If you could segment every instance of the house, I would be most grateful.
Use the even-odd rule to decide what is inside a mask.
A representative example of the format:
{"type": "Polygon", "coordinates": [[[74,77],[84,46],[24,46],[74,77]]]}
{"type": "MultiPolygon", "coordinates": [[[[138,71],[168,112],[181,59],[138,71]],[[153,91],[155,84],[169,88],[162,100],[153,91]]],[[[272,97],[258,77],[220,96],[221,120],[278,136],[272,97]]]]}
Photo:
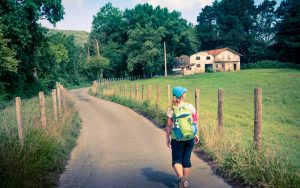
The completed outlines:
{"type": "Polygon", "coordinates": [[[173,59],[172,64],[172,70],[175,74],[176,73],[182,74],[182,71],[184,67],[190,66],[190,57],[186,55],[182,55],[179,57],[177,57],[173,59]]]}
{"type": "Polygon", "coordinates": [[[220,48],[222,49],[217,49],[206,51],[202,51],[197,53],[190,56],[190,64],[183,67],[182,66],[180,67],[181,71],[181,74],[186,75],[190,74],[207,72],[212,71],[214,72],[219,71],[239,71],[240,69],[240,56],[243,56],[242,55],[235,51],[229,48],[220,48]]]}

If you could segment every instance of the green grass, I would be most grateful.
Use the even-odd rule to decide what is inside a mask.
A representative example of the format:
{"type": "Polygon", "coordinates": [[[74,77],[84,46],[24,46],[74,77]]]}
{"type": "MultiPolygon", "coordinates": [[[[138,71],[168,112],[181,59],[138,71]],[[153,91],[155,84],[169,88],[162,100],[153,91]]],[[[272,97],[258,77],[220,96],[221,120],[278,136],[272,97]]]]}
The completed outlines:
{"type": "Polygon", "coordinates": [[[20,146],[18,136],[18,131],[16,121],[16,116],[14,102],[9,103],[6,108],[0,111],[0,187],[55,187],[59,178],[59,174],[63,171],[66,161],[69,157],[70,153],[76,142],[76,139],[79,133],[80,123],[79,115],[74,109],[73,102],[67,99],[67,109],[57,122],[54,119],[52,115],[52,102],[50,97],[46,97],[47,130],[43,130],[41,127],[39,111],[39,102],[38,98],[34,98],[26,100],[22,100],[22,106],[21,110],[22,116],[22,122],[24,129],[25,143],[22,149],[20,146]]]}
{"type": "MultiPolygon", "coordinates": [[[[284,69],[273,70],[271,69],[254,69],[252,70],[245,70],[238,72],[225,72],[200,74],[182,77],[157,78],[148,80],[141,80],[132,82],[133,86],[133,98],[134,94],[135,83],[139,83],[139,93],[141,90],[141,85],[145,84],[145,91],[147,91],[148,84],[152,86],[152,97],[149,104],[155,105],[156,95],[156,86],[160,85],[161,89],[161,101],[158,105],[164,110],[168,107],[167,90],[167,84],[172,86],[179,85],[188,88],[187,101],[194,104],[194,93],[195,89],[200,89],[200,122],[202,141],[202,146],[220,165],[219,171],[224,175],[243,181],[249,184],[270,187],[291,187],[295,186],[299,183],[300,169],[300,90],[300,70],[284,69]],[[254,88],[262,87],[263,95],[263,133],[262,137],[263,141],[263,155],[255,153],[252,148],[254,118],[254,88]],[[217,120],[217,92],[218,88],[224,88],[224,108],[225,124],[223,138],[216,134],[217,120]]],[[[119,85],[125,86],[123,80],[117,87],[117,91],[119,94],[119,85]]],[[[129,94],[129,82],[127,81],[127,97],[129,94]]],[[[139,100],[141,100],[141,94],[139,94],[139,100]]]]}

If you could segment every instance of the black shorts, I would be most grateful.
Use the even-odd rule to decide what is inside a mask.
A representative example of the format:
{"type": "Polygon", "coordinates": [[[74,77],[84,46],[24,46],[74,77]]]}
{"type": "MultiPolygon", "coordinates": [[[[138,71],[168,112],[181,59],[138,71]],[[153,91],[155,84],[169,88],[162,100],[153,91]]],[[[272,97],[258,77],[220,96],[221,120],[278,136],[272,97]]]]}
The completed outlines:
{"type": "Polygon", "coordinates": [[[191,160],[190,162],[191,154],[192,150],[194,146],[194,139],[186,141],[178,141],[174,139],[171,140],[172,156],[172,166],[177,163],[182,164],[183,167],[186,168],[190,168],[191,166],[191,160]]]}

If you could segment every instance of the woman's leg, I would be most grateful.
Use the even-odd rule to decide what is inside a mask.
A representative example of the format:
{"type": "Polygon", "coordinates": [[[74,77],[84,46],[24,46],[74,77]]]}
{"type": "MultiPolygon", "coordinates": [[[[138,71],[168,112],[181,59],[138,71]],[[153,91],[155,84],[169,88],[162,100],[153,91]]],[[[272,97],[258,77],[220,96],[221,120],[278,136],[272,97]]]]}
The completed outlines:
{"type": "Polygon", "coordinates": [[[183,175],[183,166],[182,164],[183,160],[184,144],[181,142],[173,139],[171,140],[172,154],[172,165],[176,174],[178,177],[182,177],[183,175]]]}
{"type": "Polygon", "coordinates": [[[189,140],[191,141],[186,141],[185,144],[183,158],[183,163],[182,161],[183,169],[183,176],[187,178],[189,177],[190,173],[191,163],[190,159],[191,157],[191,153],[194,146],[194,140],[189,140]]]}
{"type": "Polygon", "coordinates": [[[187,178],[189,177],[190,173],[190,168],[183,168],[183,176],[187,178]]]}
{"type": "Polygon", "coordinates": [[[177,163],[173,165],[173,167],[176,173],[177,177],[181,177],[184,176],[184,173],[182,164],[178,163],[177,163]]]}

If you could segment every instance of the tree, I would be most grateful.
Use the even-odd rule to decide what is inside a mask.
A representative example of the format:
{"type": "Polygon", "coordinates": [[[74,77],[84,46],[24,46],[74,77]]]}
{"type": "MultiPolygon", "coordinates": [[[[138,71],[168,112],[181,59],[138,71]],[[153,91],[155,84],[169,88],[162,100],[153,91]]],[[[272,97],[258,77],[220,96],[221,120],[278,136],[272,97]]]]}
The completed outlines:
{"type": "Polygon", "coordinates": [[[109,60],[106,58],[100,55],[94,55],[96,56],[92,56],[89,63],[88,63],[86,67],[93,76],[95,78],[97,78],[99,74],[101,76],[98,78],[102,79],[103,77],[103,70],[108,67],[109,63],[109,60]]]}
{"type": "Polygon", "coordinates": [[[258,40],[266,44],[266,46],[269,46],[274,43],[275,30],[276,20],[275,8],[276,2],[275,0],[264,0],[259,6],[258,4],[257,11],[256,30],[257,33],[256,34],[258,40]]]}
{"type": "MultiPolygon", "coordinates": [[[[194,27],[185,20],[181,18],[181,14],[176,11],[169,12],[167,8],[162,8],[158,6],[154,8],[148,4],[144,4],[140,5],[136,5],[133,9],[126,9],[124,13],[124,17],[128,26],[130,31],[137,29],[138,30],[142,30],[139,28],[148,28],[150,31],[144,30],[142,32],[149,32],[150,36],[153,30],[159,34],[155,36],[150,40],[154,46],[154,48],[158,49],[160,53],[160,58],[157,58],[159,62],[154,61],[151,63],[149,58],[146,64],[151,65],[152,68],[159,69],[156,73],[161,74],[163,73],[163,49],[162,45],[165,41],[167,48],[167,56],[168,68],[171,69],[171,60],[175,57],[185,54],[189,55],[195,52],[197,47],[197,41],[194,27]]],[[[140,59],[136,57],[140,54],[144,54],[143,51],[144,48],[131,48],[141,53],[131,54],[130,59],[140,59]]],[[[135,72],[135,74],[144,74],[143,71],[135,72]]],[[[141,67],[138,69],[143,70],[141,67]]]]}
{"type": "Polygon", "coordinates": [[[277,10],[277,14],[279,21],[277,26],[278,30],[275,37],[276,43],[275,43],[273,48],[277,54],[277,57],[282,61],[286,61],[294,63],[300,63],[300,58],[298,54],[300,50],[300,2],[297,0],[284,0],[280,5],[277,10]]]}
{"type": "Polygon", "coordinates": [[[126,59],[123,53],[123,47],[127,38],[126,35],[125,23],[123,17],[123,13],[117,8],[113,7],[111,3],[108,3],[101,7],[99,11],[94,18],[92,24],[92,30],[90,35],[89,44],[89,48],[92,55],[98,53],[96,48],[95,41],[97,41],[98,46],[102,54],[110,60],[110,64],[109,74],[116,76],[124,76],[126,69],[127,65],[125,63],[126,59]],[[120,71],[113,71],[118,70],[120,71]]]}
{"type": "Polygon", "coordinates": [[[141,4],[137,5],[132,9],[127,9],[123,12],[108,3],[102,7],[94,18],[90,40],[90,52],[93,56],[97,51],[93,45],[93,41],[98,40],[100,45],[101,54],[109,59],[111,63],[107,71],[112,75],[116,76],[132,74],[137,74],[146,76],[152,73],[161,74],[163,69],[163,51],[162,44],[166,41],[167,49],[168,68],[170,68],[171,59],[182,54],[191,54],[195,52],[197,47],[197,41],[194,27],[185,20],[181,18],[181,14],[176,11],[169,12],[167,8],[162,8],[158,6],[154,8],[148,4],[141,4]],[[133,35],[137,33],[137,37],[133,35]]]}
{"type": "Polygon", "coordinates": [[[17,73],[17,69],[20,62],[20,61],[16,59],[16,52],[8,47],[8,42],[10,41],[4,38],[1,30],[1,24],[0,26],[0,91],[0,99],[2,98],[1,95],[5,94],[7,92],[5,89],[5,84],[9,84],[11,82],[10,78],[12,74],[13,75],[17,73]]]}
{"type": "Polygon", "coordinates": [[[144,29],[139,23],[136,28],[129,31],[129,38],[125,45],[125,48],[127,52],[128,58],[127,63],[128,61],[128,68],[130,72],[135,72],[136,76],[142,74],[145,79],[147,75],[152,75],[152,73],[161,73],[162,71],[162,57],[162,48],[160,43],[162,34],[162,28],[155,30],[149,25],[145,25],[144,29]]]}
{"type": "Polygon", "coordinates": [[[216,8],[217,2],[215,1],[212,6],[205,6],[202,10],[202,11],[197,18],[198,25],[197,23],[196,27],[198,38],[202,46],[198,46],[203,50],[209,50],[214,49],[217,45],[218,47],[218,32],[217,17],[216,8]]]}
{"type": "Polygon", "coordinates": [[[243,55],[243,63],[249,63],[254,62],[261,59],[264,55],[260,54],[262,50],[261,45],[257,39],[256,20],[257,14],[257,9],[255,5],[253,0],[222,0],[220,1],[215,1],[212,6],[206,6],[199,15],[197,21],[198,23],[196,27],[198,36],[201,44],[201,49],[204,50],[227,47],[237,51],[243,55]]]}
{"type": "Polygon", "coordinates": [[[3,35],[0,28],[0,77],[2,78],[4,77],[6,73],[10,72],[11,73],[17,73],[18,63],[19,65],[19,60],[16,59],[16,52],[8,47],[8,44],[9,40],[4,38],[3,39],[3,35]]]}
{"type": "MultiPolygon", "coordinates": [[[[18,74],[12,75],[11,80],[7,86],[11,93],[22,93],[26,95],[36,93],[40,84],[36,78],[37,69],[40,63],[52,63],[43,61],[35,62],[39,59],[34,57],[40,51],[45,51],[45,49],[41,50],[39,48],[45,48],[46,38],[45,34],[46,30],[37,22],[41,19],[47,19],[50,23],[54,24],[63,18],[64,11],[60,0],[53,1],[51,0],[42,0],[38,1],[34,0],[26,0],[28,1],[20,0],[16,1],[12,0],[7,0],[5,1],[0,1],[0,14],[3,25],[3,34],[4,38],[9,39],[8,47],[17,52],[16,57],[20,62],[18,70],[18,74]]],[[[48,74],[48,70],[47,70],[42,74],[48,74]]]]}

